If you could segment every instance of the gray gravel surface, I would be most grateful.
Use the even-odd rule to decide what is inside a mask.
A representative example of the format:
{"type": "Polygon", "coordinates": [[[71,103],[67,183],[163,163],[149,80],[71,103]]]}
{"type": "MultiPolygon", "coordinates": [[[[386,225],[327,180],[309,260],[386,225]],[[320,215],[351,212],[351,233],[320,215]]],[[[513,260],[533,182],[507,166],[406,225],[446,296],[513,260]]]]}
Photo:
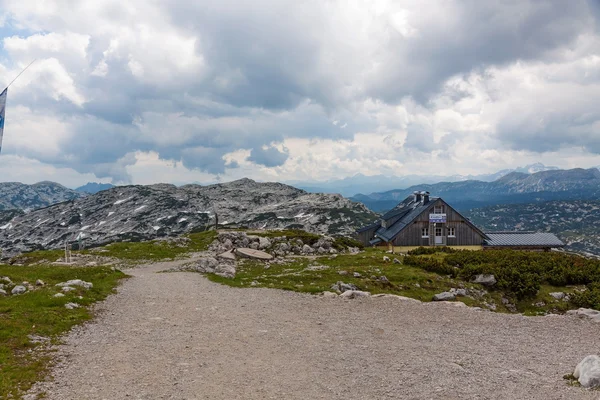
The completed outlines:
{"type": "Polygon", "coordinates": [[[497,314],[443,304],[421,304],[390,298],[370,298],[354,300],[333,299],[270,289],[237,289],[213,283],[196,273],[154,273],[175,265],[164,263],[133,269],[131,278],[104,302],[97,306],[98,316],[94,321],[74,329],[57,352],[59,361],[53,371],[54,381],[37,384],[33,392],[45,391],[49,399],[427,399],[598,399],[600,392],[567,385],[563,378],[585,355],[598,353],[600,349],[600,325],[566,316],[530,317],[497,314]]]}

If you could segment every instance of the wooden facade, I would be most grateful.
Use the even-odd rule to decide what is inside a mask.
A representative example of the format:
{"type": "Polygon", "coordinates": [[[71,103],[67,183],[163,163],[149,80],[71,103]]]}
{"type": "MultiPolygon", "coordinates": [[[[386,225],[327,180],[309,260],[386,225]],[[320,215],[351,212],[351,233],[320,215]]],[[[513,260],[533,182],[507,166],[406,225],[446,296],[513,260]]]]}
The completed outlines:
{"type": "MultiPolygon", "coordinates": [[[[405,221],[408,225],[404,228],[389,242],[384,241],[378,245],[386,246],[480,246],[484,243],[485,235],[476,227],[444,201],[439,198],[429,202],[421,213],[410,221],[405,221]],[[430,214],[446,214],[445,223],[430,223],[430,214]]],[[[376,231],[383,226],[391,227],[398,219],[386,222],[382,220],[380,224],[364,228],[358,234],[358,240],[368,246],[370,241],[376,237],[376,231]]]]}
{"type": "Polygon", "coordinates": [[[482,245],[484,241],[483,234],[454,209],[441,199],[437,199],[436,201],[432,202],[430,207],[416,218],[392,240],[393,246],[433,246],[440,245],[459,246],[482,245]],[[437,207],[441,207],[441,212],[446,214],[446,223],[429,223],[429,214],[433,214],[437,207]],[[428,228],[428,237],[423,237],[423,229],[428,228]],[[451,228],[454,228],[454,236],[450,236],[451,228]]]}

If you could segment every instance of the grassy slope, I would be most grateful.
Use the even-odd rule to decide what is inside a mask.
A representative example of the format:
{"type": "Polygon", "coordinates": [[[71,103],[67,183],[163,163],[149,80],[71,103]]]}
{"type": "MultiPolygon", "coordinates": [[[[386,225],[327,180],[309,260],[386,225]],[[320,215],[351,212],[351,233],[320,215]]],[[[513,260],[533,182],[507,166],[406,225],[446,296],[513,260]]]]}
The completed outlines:
{"type": "Polygon", "coordinates": [[[0,276],[9,276],[14,283],[26,282],[34,283],[38,278],[45,282],[46,286],[25,294],[16,296],[0,297],[0,398],[16,398],[25,391],[36,381],[42,378],[47,371],[49,364],[48,352],[34,350],[42,348],[30,339],[30,335],[42,336],[55,342],[59,336],[75,325],[91,318],[92,314],[87,308],[83,307],[71,310],[66,309],[64,305],[69,302],[75,302],[83,306],[87,306],[106,297],[125,275],[119,271],[114,271],[107,267],[97,267],[81,268],[49,266],[8,266],[0,265],[0,276]],[[89,290],[79,288],[59,299],[52,296],[60,290],[54,285],[71,279],[81,279],[93,283],[93,288],[89,290]]]}
{"type": "MultiPolygon", "coordinates": [[[[359,289],[371,292],[372,294],[385,293],[400,295],[431,302],[433,295],[454,288],[471,288],[479,290],[485,289],[483,286],[433,272],[429,272],[415,266],[383,262],[384,251],[376,249],[367,249],[364,253],[340,255],[336,257],[325,256],[313,260],[306,258],[296,258],[294,262],[280,265],[272,264],[267,270],[264,263],[245,260],[240,262],[235,279],[229,279],[214,275],[209,275],[210,280],[236,287],[263,287],[311,293],[318,293],[331,290],[331,285],[339,281],[356,285],[359,289]],[[389,283],[384,283],[378,278],[383,275],[388,279],[389,283]],[[348,275],[340,275],[338,271],[346,271],[348,275]],[[357,271],[362,277],[353,277],[357,271]],[[323,266],[328,268],[320,269],[315,266],[323,266]]],[[[542,314],[548,311],[562,312],[574,307],[570,303],[557,301],[548,294],[552,292],[572,293],[575,287],[555,287],[548,285],[542,285],[536,297],[517,302],[516,306],[519,311],[531,315],[542,314]],[[545,302],[544,306],[535,306],[535,303],[545,302]]],[[[479,297],[457,297],[457,299],[470,306],[486,307],[486,303],[494,303],[500,312],[510,312],[502,303],[503,292],[490,291],[479,297]]],[[[447,257],[442,252],[431,255],[423,255],[419,257],[441,259],[447,257]]]]}

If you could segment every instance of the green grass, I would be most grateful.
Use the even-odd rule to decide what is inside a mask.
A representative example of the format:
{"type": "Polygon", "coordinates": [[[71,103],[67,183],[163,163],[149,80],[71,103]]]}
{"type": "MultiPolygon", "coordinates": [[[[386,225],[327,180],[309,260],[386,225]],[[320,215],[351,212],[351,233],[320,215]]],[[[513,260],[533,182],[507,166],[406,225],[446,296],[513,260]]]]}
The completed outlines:
{"type": "Polygon", "coordinates": [[[184,246],[178,246],[166,241],[126,242],[118,242],[110,244],[101,248],[86,250],[85,253],[99,254],[103,256],[112,257],[124,260],[135,261],[147,260],[154,261],[176,258],[190,252],[205,251],[216,237],[216,232],[212,231],[193,233],[182,237],[189,238],[190,242],[184,246]],[[101,253],[98,251],[102,249],[101,253]]]}
{"type": "Polygon", "coordinates": [[[22,254],[14,257],[11,260],[11,264],[20,264],[27,265],[36,264],[42,262],[54,262],[61,258],[64,258],[64,250],[41,250],[22,254]]]}
{"type": "MultiPolygon", "coordinates": [[[[208,275],[210,280],[236,287],[251,287],[253,282],[257,283],[259,287],[263,287],[312,293],[318,293],[331,290],[331,286],[339,281],[356,285],[361,290],[369,291],[373,294],[382,293],[390,293],[414,298],[424,301],[431,301],[434,294],[448,290],[452,287],[459,287],[460,281],[451,279],[432,272],[428,272],[416,267],[388,262],[383,262],[383,256],[387,253],[376,249],[367,249],[365,252],[353,255],[348,254],[335,257],[327,256],[317,258],[313,260],[306,258],[296,258],[293,263],[280,265],[273,264],[266,270],[263,263],[244,260],[239,263],[236,278],[229,279],[213,275],[208,275]],[[389,283],[380,280],[380,276],[385,276],[389,283]],[[338,271],[346,271],[348,275],[340,275],[338,271]],[[362,277],[354,277],[355,272],[359,273],[362,277]],[[315,266],[324,266],[324,269],[316,269],[315,266]]],[[[480,285],[468,284],[468,286],[480,288],[480,285]]],[[[468,302],[469,298],[459,299],[468,302]]]]}
{"type": "MultiPolygon", "coordinates": [[[[232,279],[209,275],[209,280],[236,287],[262,287],[295,291],[315,294],[331,290],[331,286],[339,281],[355,285],[361,290],[368,291],[373,294],[384,293],[395,294],[413,298],[423,301],[431,301],[435,294],[455,288],[465,288],[481,291],[482,295],[458,296],[457,300],[469,306],[488,308],[488,304],[495,304],[497,312],[512,312],[503,303],[502,299],[509,299],[516,307],[517,311],[530,315],[541,315],[548,312],[561,313],[576,307],[572,302],[558,301],[550,296],[551,292],[573,293],[584,286],[573,286],[565,287],[542,284],[536,296],[518,301],[508,293],[496,288],[491,289],[453,276],[426,270],[414,265],[398,264],[383,261],[384,254],[393,257],[381,250],[371,248],[359,254],[346,254],[335,257],[325,256],[314,259],[297,257],[292,263],[278,265],[272,263],[267,270],[264,263],[246,260],[239,261],[236,277],[232,279]],[[385,276],[389,283],[380,280],[380,276],[385,276]],[[338,271],[346,271],[347,275],[340,275],[338,271]],[[359,273],[361,277],[353,277],[355,272],[359,273]],[[317,266],[325,267],[318,270],[317,266]]],[[[443,262],[449,253],[424,254],[416,257],[443,262]]]]}
{"type": "MultiPolygon", "coordinates": [[[[185,234],[183,238],[189,238],[190,241],[183,247],[164,241],[128,242],[117,242],[101,247],[72,252],[73,257],[79,254],[93,254],[106,257],[111,257],[127,261],[156,261],[176,258],[191,252],[205,251],[216,237],[216,232],[212,231],[185,234]]],[[[26,253],[20,255],[12,258],[10,264],[18,264],[29,265],[54,262],[65,256],[63,250],[46,250],[26,253]]]]}
{"type": "Polygon", "coordinates": [[[33,342],[28,336],[33,335],[44,337],[55,343],[59,336],[78,324],[90,319],[92,315],[86,306],[103,299],[113,291],[119,280],[127,276],[119,271],[114,271],[107,267],[92,267],[80,268],[61,266],[10,266],[0,265],[0,276],[9,276],[13,282],[18,284],[24,281],[34,283],[38,278],[45,282],[46,286],[22,295],[14,296],[0,297],[0,398],[17,398],[30,388],[33,383],[43,378],[47,372],[50,364],[49,354],[41,345],[33,342]],[[52,296],[59,291],[55,284],[71,279],[81,279],[93,283],[93,288],[89,290],[78,288],[59,299],[52,296]],[[75,302],[84,307],[71,310],[66,309],[64,305],[69,302],[75,302]]]}

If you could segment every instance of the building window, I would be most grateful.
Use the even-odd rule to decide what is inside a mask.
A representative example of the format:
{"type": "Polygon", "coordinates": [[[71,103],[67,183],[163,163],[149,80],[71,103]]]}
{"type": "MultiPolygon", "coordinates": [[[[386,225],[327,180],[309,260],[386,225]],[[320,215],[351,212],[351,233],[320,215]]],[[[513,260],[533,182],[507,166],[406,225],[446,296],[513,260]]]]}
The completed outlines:
{"type": "Polygon", "coordinates": [[[422,238],[428,238],[429,236],[429,229],[427,228],[422,228],[422,238]]]}
{"type": "Polygon", "coordinates": [[[448,237],[456,237],[455,232],[455,228],[453,227],[449,227],[448,230],[448,237]]]}
{"type": "Polygon", "coordinates": [[[434,209],[434,214],[441,214],[445,211],[443,211],[443,206],[441,205],[439,206],[435,206],[434,209]]]}

